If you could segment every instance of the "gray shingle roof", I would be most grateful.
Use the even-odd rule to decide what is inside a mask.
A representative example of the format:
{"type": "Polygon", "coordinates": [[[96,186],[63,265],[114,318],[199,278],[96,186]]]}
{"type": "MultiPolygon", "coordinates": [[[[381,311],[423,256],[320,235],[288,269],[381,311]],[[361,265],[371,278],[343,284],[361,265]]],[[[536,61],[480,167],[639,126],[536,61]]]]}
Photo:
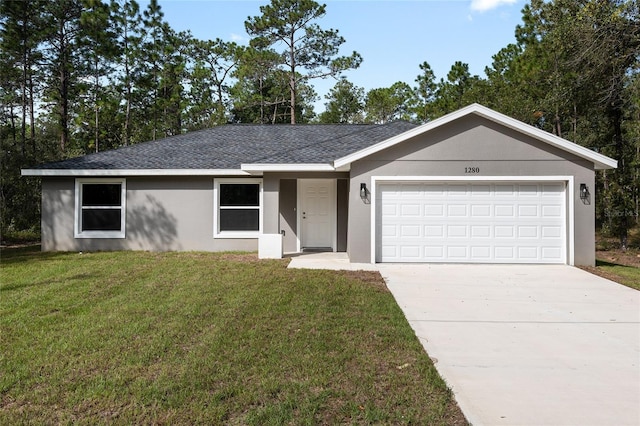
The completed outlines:
{"type": "Polygon", "coordinates": [[[344,124],[320,125],[226,125],[111,150],[38,166],[33,169],[76,170],[112,170],[179,169],[240,169],[241,164],[257,163],[280,164],[322,163],[330,164],[335,160],[400,134],[415,127],[412,123],[399,121],[380,125],[350,125],[344,124]]]}

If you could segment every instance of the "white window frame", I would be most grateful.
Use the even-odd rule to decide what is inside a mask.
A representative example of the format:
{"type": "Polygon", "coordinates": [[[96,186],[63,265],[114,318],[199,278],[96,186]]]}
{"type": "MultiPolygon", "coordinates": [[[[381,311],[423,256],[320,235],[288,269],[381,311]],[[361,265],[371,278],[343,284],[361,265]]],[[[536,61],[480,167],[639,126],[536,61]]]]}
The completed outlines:
{"type": "MultiPolygon", "coordinates": [[[[74,238],[118,238],[123,239],[126,235],[126,178],[79,178],[75,180],[75,197],[74,220],[74,238]],[[120,208],[121,216],[121,229],[118,231],[82,231],[82,188],[84,184],[121,184],[121,204],[120,208]]],[[[114,209],[114,206],[91,206],[90,209],[98,209],[102,208],[114,209]]]]}
{"type": "MultiPolygon", "coordinates": [[[[214,203],[213,214],[213,238],[258,238],[262,232],[263,216],[263,179],[255,178],[216,178],[214,181],[214,188],[213,199],[214,203]],[[219,201],[221,184],[259,184],[259,229],[255,231],[220,231],[219,222],[219,210],[226,207],[221,207],[219,201]]],[[[244,206],[231,206],[227,208],[242,209],[244,206]]],[[[256,206],[248,206],[245,208],[255,210],[256,206]]]]}

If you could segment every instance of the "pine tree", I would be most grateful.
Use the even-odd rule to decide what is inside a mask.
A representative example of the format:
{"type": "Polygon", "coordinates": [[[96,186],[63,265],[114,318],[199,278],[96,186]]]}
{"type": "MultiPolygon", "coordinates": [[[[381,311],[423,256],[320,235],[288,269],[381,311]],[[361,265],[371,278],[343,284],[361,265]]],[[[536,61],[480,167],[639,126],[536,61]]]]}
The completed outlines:
{"type": "Polygon", "coordinates": [[[313,22],[326,14],[326,5],[321,5],[312,0],[271,0],[270,4],[260,7],[261,16],[249,17],[245,23],[245,27],[249,35],[254,37],[251,42],[252,47],[264,48],[281,43],[286,47],[281,54],[280,64],[285,68],[288,77],[290,93],[291,124],[296,124],[296,102],[300,83],[306,82],[311,79],[338,75],[345,70],[359,67],[363,58],[355,51],[349,56],[336,57],[340,47],[345,41],[335,29],[323,30],[313,22]]]}

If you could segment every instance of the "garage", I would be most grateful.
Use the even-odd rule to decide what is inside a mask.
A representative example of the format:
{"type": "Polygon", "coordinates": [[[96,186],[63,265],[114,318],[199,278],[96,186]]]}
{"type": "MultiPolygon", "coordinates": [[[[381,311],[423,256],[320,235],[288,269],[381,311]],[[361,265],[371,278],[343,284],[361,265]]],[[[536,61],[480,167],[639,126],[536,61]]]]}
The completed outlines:
{"type": "Polygon", "coordinates": [[[380,180],[376,188],[376,262],[507,263],[567,263],[567,182],[550,180],[500,181],[431,181],[427,180],[397,181],[380,180]]]}

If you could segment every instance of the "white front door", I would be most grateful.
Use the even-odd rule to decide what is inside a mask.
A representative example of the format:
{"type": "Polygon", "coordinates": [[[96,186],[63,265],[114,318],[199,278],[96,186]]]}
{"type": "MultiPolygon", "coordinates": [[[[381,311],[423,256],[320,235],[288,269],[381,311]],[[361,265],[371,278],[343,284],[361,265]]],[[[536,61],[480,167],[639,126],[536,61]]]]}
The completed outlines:
{"type": "Polygon", "coordinates": [[[336,180],[324,179],[304,179],[298,181],[299,185],[298,194],[299,203],[300,243],[301,249],[328,249],[335,250],[336,224],[336,180]]]}

